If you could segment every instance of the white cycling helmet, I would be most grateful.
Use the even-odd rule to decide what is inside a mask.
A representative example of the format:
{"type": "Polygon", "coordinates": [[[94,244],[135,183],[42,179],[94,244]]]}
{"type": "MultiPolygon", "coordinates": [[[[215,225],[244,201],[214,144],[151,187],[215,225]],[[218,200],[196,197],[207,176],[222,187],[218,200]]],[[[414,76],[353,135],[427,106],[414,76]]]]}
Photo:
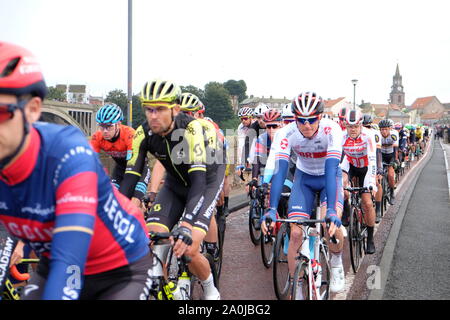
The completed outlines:
{"type": "Polygon", "coordinates": [[[238,117],[249,117],[253,116],[253,109],[252,109],[248,107],[244,107],[240,109],[239,109],[238,113],[238,117]]]}
{"type": "Polygon", "coordinates": [[[293,112],[292,111],[291,103],[287,103],[289,104],[285,104],[282,109],[282,118],[293,118],[294,116],[293,112]]]}
{"type": "Polygon", "coordinates": [[[344,122],[347,125],[358,125],[362,124],[363,118],[363,114],[358,110],[350,109],[346,111],[344,122]]]}
{"type": "Polygon", "coordinates": [[[256,107],[255,107],[253,115],[257,117],[263,116],[265,112],[269,110],[269,108],[268,106],[264,104],[261,104],[256,107]]]}

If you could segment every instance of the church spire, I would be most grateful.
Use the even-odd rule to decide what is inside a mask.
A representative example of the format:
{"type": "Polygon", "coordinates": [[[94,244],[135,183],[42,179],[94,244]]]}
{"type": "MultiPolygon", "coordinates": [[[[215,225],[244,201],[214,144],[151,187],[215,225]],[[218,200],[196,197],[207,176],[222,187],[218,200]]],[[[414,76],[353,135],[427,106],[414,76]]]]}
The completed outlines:
{"type": "Polygon", "coordinates": [[[397,62],[397,64],[395,76],[396,77],[400,77],[399,66],[397,62]]]}

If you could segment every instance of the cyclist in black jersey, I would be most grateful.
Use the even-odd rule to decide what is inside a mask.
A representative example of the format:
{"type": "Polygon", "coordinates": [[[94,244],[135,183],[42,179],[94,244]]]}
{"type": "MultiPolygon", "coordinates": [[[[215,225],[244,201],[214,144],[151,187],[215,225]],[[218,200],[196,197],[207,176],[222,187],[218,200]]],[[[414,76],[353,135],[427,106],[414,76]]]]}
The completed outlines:
{"type": "Polygon", "coordinates": [[[166,170],[166,178],[163,186],[157,196],[147,219],[147,225],[150,231],[159,232],[166,232],[171,230],[181,218],[181,223],[179,229],[180,236],[175,240],[174,251],[177,256],[187,255],[192,259],[188,269],[201,280],[205,299],[220,299],[220,295],[214,284],[208,261],[199,251],[200,244],[207,233],[214,207],[223,185],[225,169],[225,164],[221,163],[221,147],[213,125],[206,121],[202,123],[194,118],[180,112],[181,89],[176,85],[168,81],[155,80],[146,83],[141,93],[141,100],[147,120],[137,130],[133,142],[132,158],[128,161],[124,179],[119,190],[128,197],[132,196],[135,185],[139,179],[139,174],[145,164],[145,158],[148,151],[159,160],[166,170]]]}

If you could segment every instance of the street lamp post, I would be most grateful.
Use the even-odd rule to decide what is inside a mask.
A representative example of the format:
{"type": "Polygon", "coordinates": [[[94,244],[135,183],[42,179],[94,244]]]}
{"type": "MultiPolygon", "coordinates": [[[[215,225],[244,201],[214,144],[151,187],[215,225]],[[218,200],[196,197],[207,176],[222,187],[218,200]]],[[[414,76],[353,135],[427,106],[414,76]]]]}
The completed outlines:
{"type": "Polygon", "coordinates": [[[354,88],[354,92],[353,107],[354,111],[356,108],[356,102],[355,98],[356,96],[356,85],[358,81],[357,79],[353,79],[352,81],[354,88]]]}
{"type": "Polygon", "coordinates": [[[128,0],[128,90],[127,95],[128,101],[127,110],[128,118],[127,125],[131,127],[132,125],[132,0],[128,0]]]}

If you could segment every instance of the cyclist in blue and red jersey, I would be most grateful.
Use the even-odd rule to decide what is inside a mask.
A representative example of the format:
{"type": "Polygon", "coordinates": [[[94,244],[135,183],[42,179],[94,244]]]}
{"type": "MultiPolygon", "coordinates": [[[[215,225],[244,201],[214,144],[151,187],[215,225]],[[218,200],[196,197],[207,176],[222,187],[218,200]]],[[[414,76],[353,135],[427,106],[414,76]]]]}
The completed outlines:
{"type": "Polygon", "coordinates": [[[149,256],[148,237],[143,217],[139,209],[113,187],[97,156],[80,130],[73,127],[38,122],[47,89],[37,60],[28,50],[10,43],[0,42],[0,220],[11,234],[30,246],[41,257],[36,271],[24,290],[24,299],[138,299],[147,297],[145,283],[152,263],[149,256]]]}

